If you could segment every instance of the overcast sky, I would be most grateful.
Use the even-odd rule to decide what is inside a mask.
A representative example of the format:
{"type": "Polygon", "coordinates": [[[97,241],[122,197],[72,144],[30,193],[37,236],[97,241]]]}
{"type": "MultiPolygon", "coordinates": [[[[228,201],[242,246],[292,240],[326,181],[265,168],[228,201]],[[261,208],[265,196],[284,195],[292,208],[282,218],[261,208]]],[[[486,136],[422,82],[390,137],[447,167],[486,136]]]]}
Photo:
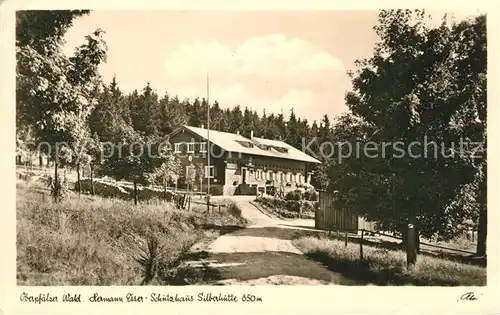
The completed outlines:
{"type": "MultiPolygon", "coordinates": [[[[377,11],[321,11],[243,12],[159,11],[94,11],[89,15],[76,20],[66,36],[66,50],[70,52],[84,41],[84,36],[101,27],[106,32],[105,39],[108,45],[108,61],[100,68],[104,81],[109,82],[115,74],[120,87],[125,92],[144,88],[148,80],[159,94],[178,95],[180,99],[206,96],[206,72],[210,72],[210,101],[217,100],[222,107],[231,107],[237,104],[255,109],[261,114],[264,109],[269,113],[282,111],[287,118],[292,107],[298,116],[318,121],[324,114],[334,117],[345,111],[344,96],[351,86],[347,71],[354,68],[354,60],[371,56],[374,44],[378,39],[372,28],[377,22],[377,11]]],[[[476,12],[454,12],[456,19],[461,19],[476,12]]],[[[433,12],[437,24],[445,12],[433,12]]]]}

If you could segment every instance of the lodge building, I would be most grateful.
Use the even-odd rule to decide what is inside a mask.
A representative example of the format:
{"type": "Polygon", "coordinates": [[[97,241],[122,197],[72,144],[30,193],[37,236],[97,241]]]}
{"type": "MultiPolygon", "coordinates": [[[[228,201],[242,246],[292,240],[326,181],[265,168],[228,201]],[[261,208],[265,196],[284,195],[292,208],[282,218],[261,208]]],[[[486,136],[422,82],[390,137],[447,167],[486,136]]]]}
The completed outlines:
{"type": "Polygon", "coordinates": [[[313,165],[320,162],[316,159],[282,141],[254,137],[252,132],[249,139],[237,133],[236,134],[211,130],[203,128],[184,125],[170,136],[170,142],[173,146],[173,153],[180,158],[183,166],[181,178],[190,179],[196,189],[204,190],[209,180],[210,185],[225,195],[244,195],[255,194],[259,191],[266,191],[270,186],[285,192],[310,185],[313,165]],[[208,166],[207,155],[210,151],[210,169],[208,166]]]}

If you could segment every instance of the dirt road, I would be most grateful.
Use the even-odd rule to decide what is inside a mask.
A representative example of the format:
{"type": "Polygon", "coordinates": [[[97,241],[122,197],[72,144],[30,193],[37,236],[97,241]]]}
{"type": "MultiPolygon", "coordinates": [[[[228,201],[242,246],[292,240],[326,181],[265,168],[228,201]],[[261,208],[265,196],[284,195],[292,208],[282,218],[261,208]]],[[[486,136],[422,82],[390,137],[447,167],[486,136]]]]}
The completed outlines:
{"type": "Polygon", "coordinates": [[[313,225],[313,220],[283,220],[269,216],[261,212],[250,203],[253,197],[242,197],[233,198],[242,210],[242,214],[251,224],[246,228],[222,235],[210,244],[198,244],[192,247],[190,258],[186,264],[204,269],[205,279],[208,283],[226,285],[230,284],[269,285],[287,285],[294,284],[307,285],[330,284],[341,284],[349,282],[338,274],[332,272],[317,262],[307,259],[297,248],[293,246],[291,240],[299,236],[317,233],[309,228],[313,225]]]}

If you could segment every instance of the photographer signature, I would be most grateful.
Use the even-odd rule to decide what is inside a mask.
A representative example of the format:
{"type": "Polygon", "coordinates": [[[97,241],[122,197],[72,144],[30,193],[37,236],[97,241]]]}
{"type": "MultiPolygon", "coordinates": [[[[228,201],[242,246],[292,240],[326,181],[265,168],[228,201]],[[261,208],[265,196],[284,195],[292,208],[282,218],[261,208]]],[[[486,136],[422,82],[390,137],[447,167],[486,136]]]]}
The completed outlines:
{"type": "Polygon", "coordinates": [[[468,293],[464,293],[460,298],[460,300],[466,300],[471,301],[478,300],[478,299],[474,294],[474,292],[466,292],[468,293]]]}

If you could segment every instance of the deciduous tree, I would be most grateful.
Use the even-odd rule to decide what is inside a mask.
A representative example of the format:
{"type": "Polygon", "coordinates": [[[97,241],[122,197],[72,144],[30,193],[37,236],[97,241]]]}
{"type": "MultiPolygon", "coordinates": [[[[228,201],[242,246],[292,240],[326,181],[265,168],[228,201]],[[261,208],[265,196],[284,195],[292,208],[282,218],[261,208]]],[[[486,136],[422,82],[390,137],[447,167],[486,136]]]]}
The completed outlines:
{"type": "Polygon", "coordinates": [[[343,161],[343,166],[332,166],[330,189],[339,191],[338,206],[348,206],[371,220],[377,220],[381,229],[405,232],[407,224],[414,224],[419,234],[427,237],[436,236],[447,239],[456,235],[462,222],[468,217],[467,212],[449,206],[464,186],[472,182],[478,169],[470,151],[456,149],[460,141],[482,141],[485,122],[477,117],[485,117],[486,70],[486,32],[484,16],[457,24],[448,25],[444,22],[440,27],[432,28],[425,23],[424,11],[396,10],[383,10],[379,16],[379,24],[374,28],[381,39],[375,48],[373,57],[358,61],[358,71],[352,74],[353,91],[346,95],[346,100],[354,118],[358,120],[355,124],[345,121],[336,127],[339,138],[364,148],[375,143],[377,149],[368,154],[364,151],[343,161]],[[393,145],[399,142],[404,152],[393,145]],[[410,146],[413,142],[421,145],[410,146]]]}

